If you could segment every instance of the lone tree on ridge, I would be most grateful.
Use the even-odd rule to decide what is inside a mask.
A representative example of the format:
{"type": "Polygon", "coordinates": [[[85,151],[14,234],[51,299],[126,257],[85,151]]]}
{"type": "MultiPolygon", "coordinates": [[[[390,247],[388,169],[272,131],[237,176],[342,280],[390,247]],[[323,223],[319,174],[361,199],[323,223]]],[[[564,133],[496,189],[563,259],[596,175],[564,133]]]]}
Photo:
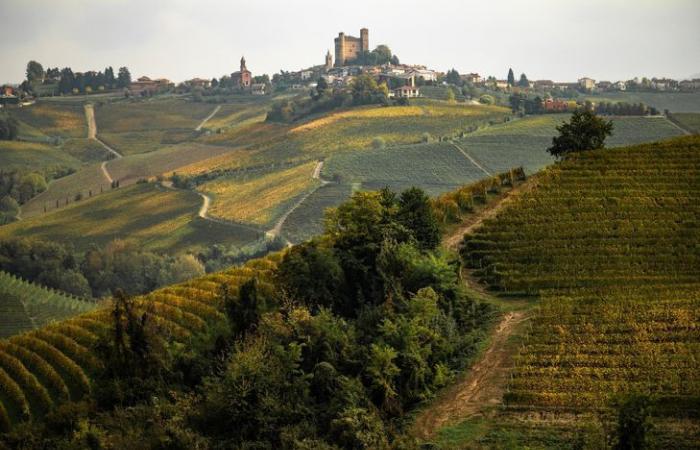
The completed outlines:
{"type": "Polygon", "coordinates": [[[556,128],[560,135],[553,138],[552,145],[546,150],[554,156],[560,158],[565,156],[570,153],[574,152],[604,148],[604,140],[613,133],[613,125],[612,121],[607,121],[599,117],[592,111],[579,109],[573,113],[569,122],[565,122],[556,128]]]}

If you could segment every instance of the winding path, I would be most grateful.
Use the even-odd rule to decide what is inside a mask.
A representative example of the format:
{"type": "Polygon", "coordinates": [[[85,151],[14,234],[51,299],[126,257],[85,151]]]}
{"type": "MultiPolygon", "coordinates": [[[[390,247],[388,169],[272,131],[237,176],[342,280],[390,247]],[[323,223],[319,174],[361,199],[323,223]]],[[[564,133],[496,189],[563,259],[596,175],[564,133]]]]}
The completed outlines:
{"type": "Polygon", "coordinates": [[[208,116],[203,119],[195,129],[195,131],[200,131],[205,124],[221,109],[221,105],[217,105],[214,109],[208,116]]]}
{"type": "MultiPolygon", "coordinates": [[[[124,156],[109,146],[97,137],[97,129],[93,104],[86,103],[84,107],[88,129],[87,138],[95,140],[100,144],[108,151],[114,155],[116,159],[120,159],[124,156]]],[[[106,166],[109,160],[102,162],[100,167],[104,176],[110,184],[114,181],[109,173],[106,166]]]]}
{"type": "MultiPolygon", "coordinates": [[[[444,426],[462,421],[474,416],[484,414],[490,408],[500,405],[508,383],[508,377],[514,364],[515,346],[508,342],[511,336],[522,332],[522,325],[531,318],[527,311],[510,311],[503,316],[500,322],[490,333],[487,348],[471,368],[466,371],[465,375],[441,394],[438,399],[420,413],[415,420],[412,431],[414,435],[423,439],[429,439],[444,426]]],[[[512,201],[518,194],[531,190],[536,184],[536,177],[530,177],[526,181],[503,194],[476,214],[464,221],[462,225],[443,238],[443,246],[452,250],[457,250],[465,234],[471,232],[486,220],[494,216],[512,201]]],[[[484,295],[491,295],[482,286],[469,284],[472,288],[484,295]]]]}
{"type": "MultiPolygon", "coordinates": [[[[324,164],[324,161],[319,161],[312,172],[312,179],[316,179],[320,180],[320,184],[316,186],[304,195],[288,210],[279,218],[274,227],[266,232],[266,235],[270,238],[275,238],[280,236],[283,225],[289,216],[300,206],[304,203],[304,201],[320,188],[330,182],[320,179],[320,174],[324,164]]],[[[287,241],[288,245],[292,244],[287,241]]]]}

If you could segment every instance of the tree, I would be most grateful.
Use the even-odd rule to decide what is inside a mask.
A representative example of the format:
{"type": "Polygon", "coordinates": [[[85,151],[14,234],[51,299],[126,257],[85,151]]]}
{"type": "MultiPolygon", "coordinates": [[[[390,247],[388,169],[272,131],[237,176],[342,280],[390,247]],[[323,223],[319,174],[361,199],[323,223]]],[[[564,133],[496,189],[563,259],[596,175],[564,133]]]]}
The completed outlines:
{"type": "Polygon", "coordinates": [[[42,65],[36,61],[32,60],[27,64],[26,73],[27,80],[30,84],[35,83],[40,83],[43,81],[45,73],[42,65]]]}
{"type": "Polygon", "coordinates": [[[507,78],[507,82],[508,86],[514,86],[515,84],[515,79],[513,70],[510,67],[507,78]]]}
{"type": "Polygon", "coordinates": [[[455,101],[455,94],[452,88],[450,87],[447,88],[446,97],[446,101],[450,102],[451,103],[455,101]]]}
{"type": "Polygon", "coordinates": [[[401,194],[398,201],[398,207],[397,218],[401,224],[411,231],[420,248],[425,249],[432,249],[436,248],[440,240],[440,234],[437,220],[430,202],[429,198],[424,191],[416,187],[412,187],[401,194]]]}
{"type": "Polygon", "coordinates": [[[131,82],[131,75],[127,67],[121,67],[118,72],[117,83],[117,87],[121,88],[125,88],[129,86],[131,82]]]}
{"type": "Polygon", "coordinates": [[[447,72],[445,80],[448,83],[459,86],[461,85],[461,81],[460,74],[453,68],[447,72]]]}
{"type": "Polygon", "coordinates": [[[552,142],[552,146],[546,150],[555,157],[563,157],[572,152],[590,150],[603,148],[606,137],[611,135],[613,130],[613,125],[612,121],[606,121],[598,116],[592,111],[579,109],[573,113],[570,122],[562,124],[556,127],[560,135],[553,138],[552,142]]]}
{"type": "Polygon", "coordinates": [[[0,140],[16,140],[18,133],[18,123],[15,118],[9,117],[5,119],[0,117],[0,140]]]}
{"type": "Polygon", "coordinates": [[[529,81],[527,77],[524,73],[522,73],[519,80],[518,85],[519,87],[523,87],[525,88],[529,87],[529,81]]]}
{"type": "Polygon", "coordinates": [[[259,297],[257,287],[257,280],[252,278],[240,286],[239,296],[232,296],[229,291],[227,285],[222,285],[222,295],[226,312],[233,334],[238,338],[244,338],[248,332],[256,328],[262,312],[263,301],[259,297]]]}
{"type": "Polygon", "coordinates": [[[650,420],[652,405],[651,399],[647,395],[632,394],[622,400],[618,410],[617,435],[617,441],[615,446],[615,450],[639,450],[647,448],[647,435],[652,426],[650,420]]]}

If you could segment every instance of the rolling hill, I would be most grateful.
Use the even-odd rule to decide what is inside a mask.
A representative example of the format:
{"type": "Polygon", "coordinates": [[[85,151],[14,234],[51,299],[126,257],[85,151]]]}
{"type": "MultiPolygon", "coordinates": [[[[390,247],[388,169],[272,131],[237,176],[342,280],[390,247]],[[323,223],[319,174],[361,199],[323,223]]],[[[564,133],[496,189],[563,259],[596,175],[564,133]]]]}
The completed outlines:
{"type": "Polygon", "coordinates": [[[489,421],[474,417],[443,432],[460,449],[453,436],[460,434],[467,447],[500,447],[506,445],[543,448],[567,448],[574,442],[593,442],[614,422],[616,403],[629,394],[648,395],[653,405],[651,437],[652,448],[694,448],[700,437],[697,409],[700,399],[697,334],[700,284],[700,138],[686,137],[659,143],[614,149],[583,152],[537,175],[535,188],[524,193],[465,239],[462,254],[473,275],[503,294],[538,295],[541,301],[522,348],[517,352],[504,399],[505,408],[489,421]]]}

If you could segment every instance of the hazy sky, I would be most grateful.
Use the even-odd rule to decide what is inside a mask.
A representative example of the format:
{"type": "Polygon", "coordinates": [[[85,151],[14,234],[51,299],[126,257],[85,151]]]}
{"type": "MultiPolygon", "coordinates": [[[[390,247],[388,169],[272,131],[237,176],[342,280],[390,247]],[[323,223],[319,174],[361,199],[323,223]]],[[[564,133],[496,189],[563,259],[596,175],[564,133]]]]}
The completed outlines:
{"type": "Polygon", "coordinates": [[[244,54],[254,74],[293,70],[321,63],[339,31],[358,36],[360,27],[370,28],[370,47],[386,43],[405,63],[419,63],[443,71],[453,67],[462,72],[475,72],[505,78],[509,66],[532,79],[572,80],[584,76],[614,81],[639,76],[665,76],[683,78],[700,73],[700,0],[497,0],[400,0],[323,0],[0,0],[0,82],[20,82],[28,59],[36,59],[46,67],[71,67],[76,71],[101,70],[106,66],[128,66],[133,76],[166,77],[178,82],[196,76],[210,78],[237,70],[239,58],[244,54]]]}

